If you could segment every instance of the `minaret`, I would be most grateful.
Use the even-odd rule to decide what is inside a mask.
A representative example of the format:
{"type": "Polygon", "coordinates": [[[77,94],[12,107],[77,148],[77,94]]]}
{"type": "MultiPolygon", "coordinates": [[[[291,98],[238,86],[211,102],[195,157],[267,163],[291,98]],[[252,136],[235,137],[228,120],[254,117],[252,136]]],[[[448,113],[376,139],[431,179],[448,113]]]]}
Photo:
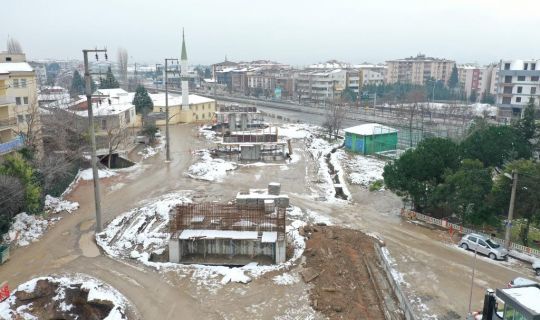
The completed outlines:
{"type": "Polygon", "coordinates": [[[188,78],[188,74],[187,65],[188,67],[187,56],[186,47],[185,42],[184,31],[183,29],[182,36],[182,40],[181,63],[181,80],[182,102],[182,110],[189,110],[189,97],[188,78]]]}

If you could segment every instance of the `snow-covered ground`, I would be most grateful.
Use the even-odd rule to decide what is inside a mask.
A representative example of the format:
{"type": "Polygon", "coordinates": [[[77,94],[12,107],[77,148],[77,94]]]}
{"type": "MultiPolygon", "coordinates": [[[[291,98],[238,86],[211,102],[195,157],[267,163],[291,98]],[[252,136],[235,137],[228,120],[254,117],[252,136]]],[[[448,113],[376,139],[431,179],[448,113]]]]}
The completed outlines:
{"type": "Polygon", "coordinates": [[[64,211],[70,213],[78,209],[79,207],[79,203],[77,202],[73,202],[65,200],[62,200],[62,198],[57,198],[46,194],[44,206],[45,211],[51,212],[54,213],[58,213],[64,211]]]}
{"type": "Polygon", "coordinates": [[[48,220],[38,215],[29,215],[24,212],[16,215],[11,226],[9,231],[4,236],[4,240],[5,242],[14,244],[18,246],[26,246],[33,242],[37,241],[43,234],[51,224],[60,219],[59,217],[48,220]]]}
{"type": "Polygon", "coordinates": [[[192,264],[188,265],[165,262],[158,262],[150,261],[151,254],[161,254],[167,249],[169,237],[168,228],[170,209],[178,204],[191,202],[186,193],[173,193],[149,201],[139,207],[119,216],[108,225],[103,232],[96,236],[97,244],[109,255],[118,259],[131,259],[160,271],[174,270],[183,277],[190,276],[194,282],[203,285],[210,290],[215,289],[230,282],[246,283],[268,272],[289,269],[301,256],[305,248],[304,238],[300,236],[299,229],[305,225],[306,221],[323,220],[330,223],[329,219],[324,219],[314,212],[309,212],[293,207],[289,210],[291,218],[286,228],[287,240],[294,250],[291,258],[284,263],[277,265],[260,265],[253,263],[240,267],[232,268],[224,266],[209,266],[192,264]]]}
{"type": "Polygon", "coordinates": [[[348,174],[348,181],[352,184],[356,184],[368,187],[375,181],[384,179],[382,175],[384,170],[385,161],[372,157],[360,155],[352,155],[341,149],[336,151],[337,157],[344,166],[348,174]]]}
{"type": "Polygon", "coordinates": [[[137,154],[141,156],[143,160],[154,156],[158,153],[164,148],[165,144],[165,139],[166,138],[162,137],[157,139],[155,146],[152,146],[148,145],[142,150],[137,153],[137,154]]]}
{"type": "MultiPolygon", "coordinates": [[[[93,180],[93,175],[92,168],[88,168],[88,169],[81,170],[78,174],[76,181],[78,181],[78,179],[87,180],[93,180]]],[[[106,178],[111,177],[116,175],[116,173],[110,170],[100,169],[98,171],[98,177],[101,178],[106,178]]]]}
{"type": "Polygon", "coordinates": [[[238,164],[217,158],[213,158],[208,150],[203,149],[203,150],[196,151],[200,159],[200,160],[189,167],[187,174],[191,178],[209,181],[221,181],[223,177],[227,175],[228,172],[236,169],[238,164]]]}
{"type": "Polygon", "coordinates": [[[286,138],[295,139],[302,139],[307,138],[312,136],[314,131],[318,128],[314,126],[305,124],[282,124],[278,129],[278,136],[286,138]]]}
{"type": "MultiPolygon", "coordinates": [[[[74,308],[74,306],[65,302],[67,288],[72,288],[79,285],[81,289],[88,292],[87,302],[98,301],[110,301],[114,306],[105,319],[106,320],[117,320],[126,319],[126,309],[129,304],[126,298],[114,288],[94,278],[81,274],[66,276],[42,277],[32,279],[18,286],[11,294],[9,298],[0,303],[0,318],[5,319],[37,319],[30,311],[32,308],[30,303],[15,309],[14,304],[16,300],[15,293],[21,291],[30,293],[34,292],[36,285],[39,280],[47,280],[52,283],[58,284],[58,287],[52,300],[59,304],[58,309],[68,312],[74,308]]],[[[75,318],[81,315],[71,315],[75,318]]]]}

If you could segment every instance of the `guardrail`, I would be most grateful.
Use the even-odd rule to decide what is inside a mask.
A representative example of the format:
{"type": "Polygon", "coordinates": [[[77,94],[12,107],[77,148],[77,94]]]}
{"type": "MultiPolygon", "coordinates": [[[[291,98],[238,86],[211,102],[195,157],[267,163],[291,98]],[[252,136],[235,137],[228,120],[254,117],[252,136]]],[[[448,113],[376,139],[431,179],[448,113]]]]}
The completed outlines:
{"type": "MultiPolygon", "coordinates": [[[[448,229],[452,228],[453,230],[458,231],[463,234],[474,233],[479,234],[491,239],[496,242],[504,246],[506,243],[504,239],[497,238],[483,232],[468,228],[462,226],[457,224],[451,223],[444,219],[439,219],[409,210],[402,209],[400,215],[410,219],[414,219],[442,227],[443,228],[448,229]]],[[[532,248],[515,243],[511,242],[509,247],[521,253],[531,255],[540,258],[540,250],[532,248]]]]}
{"type": "Polygon", "coordinates": [[[3,154],[8,153],[12,151],[17,150],[23,147],[24,145],[24,140],[23,138],[19,136],[13,140],[5,143],[0,144],[0,154],[3,154]]]}
{"type": "Polygon", "coordinates": [[[400,307],[404,313],[405,319],[408,320],[415,320],[419,318],[414,313],[410,302],[407,296],[403,291],[400,284],[394,279],[393,274],[393,268],[390,263],[385,257],[380,246],[376,242],[374,245],[375,250],[383,268],[385,271],[387,279],[395,294],[398,300],[400,307]]]}

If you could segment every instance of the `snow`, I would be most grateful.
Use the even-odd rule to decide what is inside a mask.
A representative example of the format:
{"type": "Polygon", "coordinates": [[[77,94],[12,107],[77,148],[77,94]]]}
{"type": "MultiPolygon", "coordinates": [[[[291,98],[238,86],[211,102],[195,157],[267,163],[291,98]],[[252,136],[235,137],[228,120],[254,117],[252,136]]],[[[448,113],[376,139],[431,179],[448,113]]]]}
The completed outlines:
{"type": "Polygon", "coordinates": [[[514,299],[526,308],[536,313],[540,313],[540,288],[536,286],[531,286],[529,287],[521,287],[505,289],[502,289],[503,292],[514,299]]]}
{"type": "Polygon", "coordinates": [[[33,69],[28,63],[24,62],[10,62],[8,63],[0,63],[0,73],[21,72],[31,72],[34,70],[33,69]]]}
{"type": "MultiPolygon", "coordinates": [[[[78,175],[80,179],[85,180],[93,180],[93,175],[92,168],[87,168],[89,169],[81,170],[78,175]]],[[[98,177],[101,178],[108,178],[116,175],[116,173],[112,171],[108,170],[99,169],[98,172],[98,177]]]]}
{"type": "Polygon", "coordinates": [[[488,117],[493,117],[497,116],[498,111],[498,107],[488,104],[477,103],[470,105],[470,106],[474,115],[477,116],[483,117],[485,113],[488,117]]]}
{"type": "Polygon", "coordinates": [[[277,232],[263,232],[261,240],[262,243],[273,243],[277,242],[277,232]]]}
{"type": "Polygon", "coordinates": [[[137,153],[137,154],[141,156],[143,160],[152,157],[165,147],[166,142],[165,138],[158,138],[156,142],[157,142],[155,146],[147,146],[142,150],[137,153]]]}
{"type": "MultiPolygon", "coordinates": [[[[109,285],[87,275],[82,274],[42,277],[32,279],[18,286],[11,294],[9,298],[0,303],[0,318],[5,319],[17,319],[21,318],[28,319],[38,319],[25,309],[31,309],[31,303],[21,306],[14,311],[14,306],[16,299],[15,294],[19,291],[30,292],[34,291],[36,284],[39,280],[46,280],[59,286],[51,300],[55,301],[59,301],[58,308],[64,311],[69,311],[74,307],[65,303],[65,289],[79,285],[83,289],[88,291],[88,301],[109,301],[113,304],[113,308],[105,319],[112,320],[120,320],[125,319],[126,309],[129,304],[128,300],[120,293],[109,285]]],[[[75,319],[77,315],[73,315],[75,319]]]]}
{"type": "Polygon", "coordinates": [[[395,129],[390,127],[375,123],[367,123],[369,124],[364,124],[344,129],[345,132],[363,136],[379,134],[394,133],[399,131],[395,129]]]}
{"type": "Polygon", "coordinates": [[[190,178],[209,181],[222,181],[222,178],[227,175],[227,172],[237,169],[237,164],[233,162],[226,161],[222,159],[212,157],[207,149],[197,151],[200,157],[200,161],[190,166],[188,170],[187,174],[190,178]]]}
{"type": "Polygon", "coordinates": [[[298,276],[290,274],[291,273],[283,273],[283,274],[273,277],[274,284],[275,283],[279,285],[289,285],[293,284],[298,283],[300,279],[299,278],[298,276]]]}
{"type": "Polygon", "coordinates": [[[33,242],[37,241],[43,234],[47,229],[50,223],[48,220],[44,219],[40,216],[33,215],[29,215],[24,212],[16,215],[10,228],[8,232],[4,236],[4,241],[10,243],[14,243],[18,246],[26,246],[33,242]]]}
{"type": "Polygon", "coordinates": [[[47,211],[54,213],[58,213],[64,211],[70,213],[78,209],[79,207],[79,203],[77,202],[73,202],[65,200],[48,195],[47,194],[45,198],[44,209],[47,211]]]}
{"type": "Polygon", "coordinates": [[[258,240],[258,231],[245,231],[223,230],[215,230],[193,229],[186,229],[179,235],[179,239],[205,238],[206,239],[224,239],[247,240],[258,240]]]}
{"type": "Polygon", "coordinates": [[[288,138],[293,139],[303,139],[311,136],[312,134],[310,130],[311,127],[307,125],[303,124],[285,124],[278,128],[278,134],[279,136],[288,138]]]}
{"type": "Polygon", "coordinates": [[[348,178],[350,183],[360,185],[367,187],[377,180],[382,180],[385,163],[385,161],[376,158],[359,155],[348,155],[345,151],[341,150],[336,151],[338,159],[343,163],[349,173],[348,178]]]}

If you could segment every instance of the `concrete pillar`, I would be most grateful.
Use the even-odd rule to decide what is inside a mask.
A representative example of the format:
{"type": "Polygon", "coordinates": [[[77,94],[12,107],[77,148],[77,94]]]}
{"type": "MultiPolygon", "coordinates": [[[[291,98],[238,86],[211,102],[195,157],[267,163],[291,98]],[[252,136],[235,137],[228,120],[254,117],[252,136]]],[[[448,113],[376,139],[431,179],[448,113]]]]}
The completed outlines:
{"type": "Polygon", "coordinates": [[[173,263],[180,263],[181,256],[180,247],[180,240],[171,238],[169,241],[169,261],[173,263]]]}
{"type": "Polygon", "coordinates": [[[276,252],[275,263],[277,264],[284,263],[286,260],[286,240],[284,239],[279,241],[277,241],[276,244],[276,252]]]}
{"type": "Polygon", "coordinates": [[[229,126],[230,131],[236,131],[236,114],[232,113],[231,112],[228,116],[229,126]]]}
{"type": "Polygon", "coordinates": [[[247,114],[243,113],[242,115],[241,113],[241,129],[242,131],[246,131],[247,130],[248,120],[247,114]]]}

